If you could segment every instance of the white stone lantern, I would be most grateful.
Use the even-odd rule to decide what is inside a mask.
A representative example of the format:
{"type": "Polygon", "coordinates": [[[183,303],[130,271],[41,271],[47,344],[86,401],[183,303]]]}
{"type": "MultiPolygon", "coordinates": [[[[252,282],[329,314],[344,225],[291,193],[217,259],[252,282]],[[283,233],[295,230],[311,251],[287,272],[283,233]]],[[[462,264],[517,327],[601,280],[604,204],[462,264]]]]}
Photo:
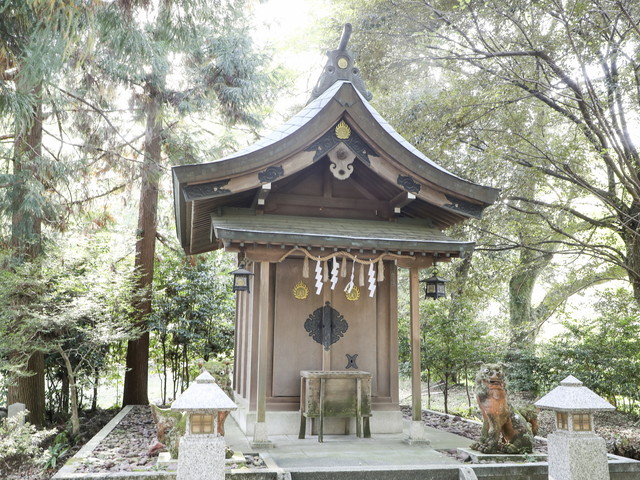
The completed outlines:
{"type": "Polygon", "coordinates": [[[222,412],[228,412],[237,408],[235,404],[216,383],[214,379],[208,372],[204,372],[196,378],[189,388],[172,403],[171,409],[187,413],[187,420],[185,434],[180,440],[178,461],[177,480],[224,480],[225,448],[225,442],[220,433],[221,427],[219,418],[224,418],[226,414],[218,415],[222,412]]]}
{"type": "Polygon", "coordinates": [[[562,381],[560,385],[539,400],[534,405],[539,408],[555,411],[556,419],[556,431],[548,436],[548,452],[549,480],[605,480],[610,478],[605,440],[594,433],[593,411],[616,410],[611,404],[583,385],[581,381],[570,375],[562,381]]]}

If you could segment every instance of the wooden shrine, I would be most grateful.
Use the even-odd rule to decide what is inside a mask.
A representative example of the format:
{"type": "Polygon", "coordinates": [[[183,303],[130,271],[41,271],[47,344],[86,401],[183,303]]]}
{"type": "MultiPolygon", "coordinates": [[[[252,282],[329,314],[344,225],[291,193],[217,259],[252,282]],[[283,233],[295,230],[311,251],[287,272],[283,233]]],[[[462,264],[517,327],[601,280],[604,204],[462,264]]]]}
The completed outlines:
{"type": "MultiPolygon", "coordinates": [[[[464,180],[437,165],[398,134],[369,104],[370,96],[346,46],[350,31],[347,27],[338,49],[328,52],[328,62],[307,106],[280,128],[243,151],[209,163],[173,167],[173,174],[177,233],[186,254],[197,254],[221,248],[238,254],[239,261],[254,273],[251,291],[237,293],[234,390],[239,409],[234,415],[243,430],[254,435],[255,443],[268,443],[268,435],[299,432],[301,371],[362,371],[371,373],[371,433],[402,431],[398,386],[397,268],[410,268],[413,354],[418,366],[414,371],[414,416],[419,416],[420,400],[419,377],[419,271],[438,262],[461,256],[473,249],[473,243],[456,240],[442,233],[444,229],[469,218],[479,218],[484,208],[493,203],[499,191],[464,180]]],[[[325,434],[333,428],[327,419],[325,434]]],[[[345,425],[336,425],[337,430],[344,433],[345,425]]]]}

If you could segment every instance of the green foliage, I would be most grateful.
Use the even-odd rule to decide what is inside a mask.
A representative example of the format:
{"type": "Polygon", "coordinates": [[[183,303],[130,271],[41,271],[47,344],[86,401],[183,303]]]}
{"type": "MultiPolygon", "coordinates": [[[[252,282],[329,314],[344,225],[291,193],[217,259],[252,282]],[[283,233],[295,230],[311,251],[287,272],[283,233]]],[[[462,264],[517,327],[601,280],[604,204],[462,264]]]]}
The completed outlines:
{"type": "Polygon", "coordinates": [[[60,461],[67,453],[71,447],[68,442],[67,434],[63,431],[56,435],[53,445],[49,446],[44,455],[42,462],[45,469],[55,469],[60,461]]]}
{"type": "Polygon", "coordinates": [[[559,311],[573,294],[592,285],[627,275],[635,283],[635,260],[627,261],[638,256],[636,223],[637,189],[625,179],[637,176],[637,138],[614,125],[625,125],[638,116],[638,104],[634,89],[639,80],[632,74],[639,61],[633,56],[620,60],[617,52],[634,49],[640,32],[630,20],[637,17],[638,2],[593,2],[571,1],[559,4],[525,1],[515,10],[511,1],[473,1],[397,2],[385,0],[337,1],[336,23],[347,20],[355,24],[351,48],[359,54],[358,64],[374,95],[373,104],[402,135],[440,165],[471,181],[498,187],[503,191],[497,205],[486,210],[484,220],[467,223],[462,229],[477,241],[476,255],[490,256],[501,297],[495,299],[509,306],[512,342],[519,348],[531,348],[544,321],[559,311]],[[609,122],[593,121],[592,112],[603,112],[609,122]],[[505,298],[506,284],[510,287],[510,299],[505,298]],[[620,30],[620,21],[628,30],[620,30]]]}
{"type": "MultiPolygon", "coordinates": [[[[449,409],[448,400],[448,389],[451,384],[473,377],[476,362],[493,360],[499,357],[504,344],[504,336],[498,329],[490,327],[489,318],[483,318],[482,312],[486,305],[487,299],[482,293],[484,282],[481,275],[474,276],[468,272],[473,269],[477,257],[473,256],[473,260],[459,260],[454,264],[439,267],[440,275],[452,279],[447,285],[448,297],[435,300],[424,300],[420,302],[421,360],[421,370],[423,379],[431,383],[442,382],[445,399],[445,409],[449,409]]],[[[401,374],[410,374],[410,324],[408,306],[408,279],[402,269],[399,273],[399,357],[401,374]]]]}
{"type": "MultiPolygon", "coordinates": [[[[422,334],[421,349],[421,360],[423,369],[428,370],[431,379],[439,379],[443,382],[446,402],[449,384],[467,377],[473,372],[473,364],[480,359],[485,359],[496,355],[492,352],[497,346],[496,338],[492,338],[487,324],[476,319],[474,305],[463,298],[458,297],[454,300],[449,299],[429,300],[421,303],[421,328],[422,334]]],[[[449,407],[445,402],[445,412],[449,407]]]]}
{"type": "Polygon", "coordinates": [[[514,391],[524,391],[540,393],[540,378],[542,366],[540,365],[540,361],[533,348],[523,348],[517,349],[511,348],[504,357],[504,361],[506,365],[505,371],[509,390],[514,391]]]}
{"type": "Polygon", "coordinates": [[[231,291],[232,279],[228,272],[232,270],[231,257],[218,252],[202,259],[195,259],[193,264],[189,263],[185,257],[168,252],[168,256],[158,265],[150,326],[152,334],[152,358],[158,370],[164,376],[163,403],[167,401],[167,384],[169,370],[173,375],[172,399],[188,385],[189,379],[198,374],[197,366],[199,361],[212,361],[219,355],[225,356],[232,352],[233,346],[235,307],[234,297],[231,291]]]}
{"type": "Polygon", "coordinates": [[[598,316],[592,319],[583,319],[565,322],[567,332],[558,336],[542,349],[541,356],[542,365],[540,370],[546,374],[541,380],[541,389],[546,390],[551,388],[570,373],[579,379],[587,386],[624,410],[633,411],[640,405],[640,310],[632,294],[623,288],[615,291],[606,291],[596,305],[598,316]]]}
{"type": "Polygon", "coordinates": [[[27,422],[22,423],[20,416],[16,416],[11,418],[0,419],[0,475],[12,473],[26,466],[40,464],[43,454],[43,450],[41,446],[48,438],[55,434],[55,430],[38,430],[32,425],[27,422]]]}
{"type": "MultiPolygon", "coordinates": [[[[79,385],[91,386],[99,376],[95,373],[104,370],[110,361],[110,347],[136,333],[129,323],[132,276],[127,262],[117,262],[115,258],[120,253],[111,249],[109,236],[104,232],[93,232],[90,239],[77,236],[61,239],[60,245],[50,244],[47,254],[29,262],[16,263],[10,252],[5,252],[4,262],[5,268],[0,270],[4,282],[0,294],[0,332],[0,371],[10,377],[25,375],[24,368],[31,352],[39,350],[47,354],[47,367],[51,377],[60,378],[70,375],[62,358],[63,354],[67,357],[79,385]],[[16,351],[16,345],[21,345],[20,351],[16,351]]],[[[54,413],[60,413],[61,403],[48,405],[54,413]]],[[[60,395],[68,397],[69,392],[61,391],[60,395]]]]}

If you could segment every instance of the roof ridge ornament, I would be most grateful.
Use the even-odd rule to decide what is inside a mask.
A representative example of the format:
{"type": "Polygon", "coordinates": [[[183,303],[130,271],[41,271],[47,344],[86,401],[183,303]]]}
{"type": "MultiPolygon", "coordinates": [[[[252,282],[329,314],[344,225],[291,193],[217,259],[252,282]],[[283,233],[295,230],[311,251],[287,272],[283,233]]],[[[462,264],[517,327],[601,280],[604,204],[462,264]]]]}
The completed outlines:
{"type": "Polygon", "coordinates": [[[316,99],[337,81],[350,81],[354,86],[363,96],[367,101],[371,100],[373,96],[371,92],[367,90],[358,68],[354,66],[354,56],[352,52],[346,48],[351,35],[352,29],[351,24],[345,23],[338,49],[334,50],[330,50],[326,52],[328,59],[326,64],[316,86],[313,90],[309,101],[316,99]]]}

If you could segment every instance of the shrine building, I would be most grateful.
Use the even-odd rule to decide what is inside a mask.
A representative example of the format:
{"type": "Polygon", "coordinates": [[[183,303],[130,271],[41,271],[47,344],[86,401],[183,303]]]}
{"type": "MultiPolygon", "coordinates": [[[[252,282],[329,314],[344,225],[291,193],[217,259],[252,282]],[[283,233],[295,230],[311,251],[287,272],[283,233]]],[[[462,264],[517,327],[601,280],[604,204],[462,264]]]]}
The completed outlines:
{"type": "MultiPolygon", "coordinates": [[[[473,183],[452,174],[427,157],[396,132],[368,102],[371,98],[347,48],[351,28],[347,25],[338,49],[327,52],[328,61],[307,106],[282,126],[248,148],[213,162],[172,167],[177,234],[185,252],[190,255],[221,249],[238,254],[238,263],[253,273],[249,292],[237,292],[233,386],[238,410],[233,414],[241,429],[259,444],[269,443],[269,435],[302,433],[307,419],[301,416],[301,390],[311,388],[302,396],[330,394],[331,385],[304,383],[317,372],[336,373],[363,372],[365,403],[359,411],[369,419],[372,434],[402,432],[402,417],[399,406],[397,269],[409,268],[413,372],[413,422],[420,421],[419,270],[469,253],[475,244],[448,237],[442,230],[470,218],[479,218],[485,208],[495,202],[498,190],[473,183]]],[[[325,418],[324,432],[353,433],[353,419],[325,418]]],[[[309,411],[311,433],[319,428],[309,411]]],[[[331,407],[325,402],[324,413],[330,418],[331,407]]]]}

